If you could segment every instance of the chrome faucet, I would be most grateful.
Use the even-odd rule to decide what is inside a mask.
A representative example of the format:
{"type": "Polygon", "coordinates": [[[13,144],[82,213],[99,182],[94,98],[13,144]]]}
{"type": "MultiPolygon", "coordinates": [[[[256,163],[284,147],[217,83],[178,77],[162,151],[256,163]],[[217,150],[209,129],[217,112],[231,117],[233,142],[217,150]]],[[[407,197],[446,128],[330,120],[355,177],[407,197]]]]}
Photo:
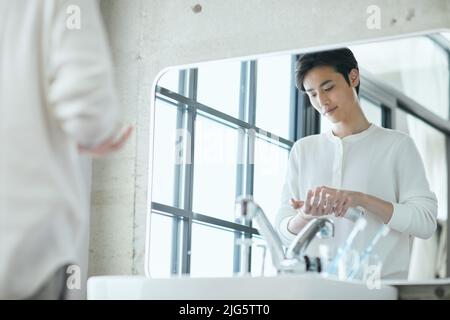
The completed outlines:
{"type": "Polygon", "coordinates": [[[258,224],[260,234],[267,243],[272,256],[273,263],[278,271],[281,262],[285,259],[285,256],[281,240],[264,213],[259,205],[254,202],[250,197],[244,197],[237,200],[237,218],[242,218],[247,221],[255,220],[258,224]]]}
{"type": "Polygon", "coordinates": [[[292,242],[288,250],[286,255],[288,258],[293,257],[303,256],[305,253],[310,243],[316,235],[319,239],[324,239],[334,237],[334,222],[327,218],[313,218],[305,225],[292,242]]]}
{"type": "Polygon", "coordinates": [[[325,218],[314,218],[307,224],[292,242],[286,254],[284,252],[281,239],[275,230],[260,206],[254,202],[251,197],[242,197],[237,200],[237,213],[238,217],[247,221],[255,220],[259,226],[258,230],[260,234],[266,242],[272,255],[272,260],[275,267],[279,273],[286,273],[312,271],[321,272],[321,262],[319,258],[310,258],[304,254],[308,246],[315,236],[322,238],[334,237],[334,224],[332,220],[325,218]]]}

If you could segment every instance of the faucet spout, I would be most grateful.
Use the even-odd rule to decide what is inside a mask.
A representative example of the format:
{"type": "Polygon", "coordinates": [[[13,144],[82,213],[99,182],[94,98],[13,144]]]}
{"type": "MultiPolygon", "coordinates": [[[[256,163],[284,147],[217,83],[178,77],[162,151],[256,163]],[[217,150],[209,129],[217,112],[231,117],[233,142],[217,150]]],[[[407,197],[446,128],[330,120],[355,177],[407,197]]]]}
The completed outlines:
{"type": "Polygon", "coordinates": [[[308,246],[315,236],[322,238],[334,237],[334,224],[332,220],[325,218],[317,219],[312,219],[302,230],[293,241],[285,255],[281,239],[259,205],[255,203],[251,197],[240,197],[236,203],[236,217],[247,222],[254,220],[257,224],[258,231],[267,244],[272,256],[272,260],[273,264],[279,273],[301,273],[309,271],[317,272],[321,272],[321,262],[320,258],[309,257],[304,254],[308,246]]]}
{"type": "Polygon", "coordinates": [[[329,238],[334,236],[334,222],[327,218],[314,218],[301,230],[291,244],[286,254],[287,258],[292,258],[302,256],[304,255],[310,243],[316,235],[320,238],[329,238]]]}
{"type": "Polygon", "coordinates": [[[285,260],[284,252],[281,240],[268,219],[259,205],[254,202],[250,197],[245,197],[237,200],[238,217],[245,219],[247,221],[255,220],[258,225],[258,230],[263,238],[266,241],[272,256],[273,263],[276,268],[279,269],[283,260],[285,260]]]}

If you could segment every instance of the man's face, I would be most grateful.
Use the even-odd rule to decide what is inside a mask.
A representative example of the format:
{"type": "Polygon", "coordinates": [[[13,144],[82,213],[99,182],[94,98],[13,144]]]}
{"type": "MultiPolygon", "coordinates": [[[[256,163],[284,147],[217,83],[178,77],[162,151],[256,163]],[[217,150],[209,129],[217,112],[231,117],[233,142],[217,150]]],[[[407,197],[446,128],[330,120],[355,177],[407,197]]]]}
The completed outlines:
{"type": "Polygon", "coordinates": [[[353,69],[350,74],[350,86],[341,74],[335,71],[334,67],[328,66],[320,66],[312,69],[307,73],[304,79],[303,84],[313,106],[316,110],[333,123],[337,123],[342,121],[349,117],[350,113],[354,111],[354,105],[357,100],[357,96],[353,89],[359,84],[359,74],[357,70],[353,69]]]}

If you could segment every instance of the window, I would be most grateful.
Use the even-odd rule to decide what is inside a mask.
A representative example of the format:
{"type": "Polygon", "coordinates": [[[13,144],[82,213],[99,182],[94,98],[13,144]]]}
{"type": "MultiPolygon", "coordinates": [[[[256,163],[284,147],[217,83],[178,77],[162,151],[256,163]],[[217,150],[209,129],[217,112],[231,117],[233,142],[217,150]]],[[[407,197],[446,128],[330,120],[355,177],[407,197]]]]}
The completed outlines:
{"type": "Polygon", "coordinates": [[[287,140],[295,117],[292,113],[291,94],[294,88],[291,80],[292,68],[292,56],[266,58],[259,61],[215,63],[204,64],[197,68],[164,75],[157,88],[155,121],[153,183],[150,258],[150,272],[153,277],[165,277],[171,274],[187,273],[194,277],[224,277],[240,272],[241,260],[237,241],[244,234],[254,242],[250,257],[251,273],[261,271],[264,260],[265,275],[274,272],[269,252],[263,253],[264,242],[258,235],[257,229],[250,223],[240,223],[235,216],[236,198],[240,195],[252,195],[272,221],[278,207],[287,164],[289,150],[295,141],[287,140]],[[192,153],[191,161],[184,161],[180,155],[181,143],[192,153]],[[174,90],[177,85],[181,88],[190,88],[188,94],[182,96],[174,90]],[[184,137],[193,137],[184,140],[180,139],[180,130],[184,137]]]}
{"type": "Polygon", "coordinates": [[[174,218],[156,213],[152,213],[151,220],[151,227],[150,252],[152,259],[150,259],[150,272],[152,277],[163,278],[170,277],[171,273],[171,258],[173,245],[172,240],[172,223],[174,218]]]}
{"type": "Polygon", "coordinates": [[[364,113],[369,122],[370,122],[381,127],[382,125],[382,111],[381,107],[362,97],[360,100],[361,106],[364,113]]]}
{"type": "Polygon", "coordinates": [[[257,81],[256,110],[256,126],[263,128],[267,131],[275,134],[281,137],[289,138],[289,121],[291,101],[291,91],[292,63],[291,56],[279,56],[260,59],[257,63],[257,81]]]}
{"type": "Polygon", "coordinates": [[[233,259],[234,237],[233,232],[198,223],[193,223],[192,231],[191,264],[191,276],[198,277],[224,277],[233,275],[233,259]]]}
{"type": "Polygon", "coordinates": [[[215,63],[204,64],[198,68],[198,82],[197,101],[208,106],[230,115],[234,117],[238,117],[239,111],[241,67],[241,62],[213,62],[215,63]]]}
{"type": "Polygon", "coordinates": [[[168,205],[176,205],[178,195],[175,190],[175,176],[176,168],[181,161],[178,157],[177,148],[177,107],[161,100],[157,100],[155,106],[155,118],[158,119],[155,123],[154,150],[159,150],[153,153],[153,181],[152,185],[157,187],[153,188],[153,193],[152,195],[153,201],[168,205]]]}
{"type": "Polygon", "coordinates": [[[382,81],[388,84],[413,99],[420,104],[437,115],[446,119],[448,118],[449,94],[449,71],[448,56],[444,49],[427,37],[415,37],[403,39],[388,41],[380,43],[373,43],[355,46],[350,48],[354,53],[356,58],[361,66],[382,81]],[[384,54],[374,54],[381,51],[384,54]]]}
{"type": "Polygon", "coordinates": [[[272,257],[268,248],[265,241],[256,235],[253,239],[251,257],[251,272],[252,276],[274,276],[278,273],[272,262],[272,257]]]}
{"type": "Polygon", "coordinates": [[[198,116],[196,121],[195,144],[194,185],[194,197],[193,204],[194,212],[209,215],[226,220],[233,220],[236,195],[236,168],[238,140],[237,130],[201,116],[198,116]]]}
{"type": "Polygon", "coordinates": [[[260,138],[256,138],[254,177],[254,200],[262,207],[270,221],[273,223],[278,208],[280,203],[280,198],[285,177],[288,159],[289,150],[271,142],[260,138]]]}

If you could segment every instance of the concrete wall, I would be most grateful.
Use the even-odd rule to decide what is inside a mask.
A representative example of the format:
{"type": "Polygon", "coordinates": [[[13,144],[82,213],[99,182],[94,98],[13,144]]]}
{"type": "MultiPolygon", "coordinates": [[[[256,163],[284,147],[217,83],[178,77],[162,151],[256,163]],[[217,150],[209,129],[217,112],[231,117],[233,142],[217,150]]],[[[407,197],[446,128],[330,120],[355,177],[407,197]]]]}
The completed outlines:
{"type": "Polygon", "coordinates": [[[307,49],[315,49],[338,45],[441,29],[450,27],[450,2],[446,0],[356,0],[247,0],[213,0],[193,2],[184,0],[101,0],[101,8],[109,35],[116,67],[118,91],[123,105],[125,120],[136,127],[135,134],[124,150],[106,159],[93,161],[92,214],[90,241],[89,275],[126,274],[144,274],[145,235],[148,192],[148,174],[152,85],[159,72],[166,67],[192,64],[212,60],[254,56],[277,52],[297,52],[307,49]],[[365,11],[373,4],[380,8],[381,28],[373,29],[366,27],[371,15],[365,11]],[[202,11],[192,10],[195,4],[201,5],[202,11]]]}

